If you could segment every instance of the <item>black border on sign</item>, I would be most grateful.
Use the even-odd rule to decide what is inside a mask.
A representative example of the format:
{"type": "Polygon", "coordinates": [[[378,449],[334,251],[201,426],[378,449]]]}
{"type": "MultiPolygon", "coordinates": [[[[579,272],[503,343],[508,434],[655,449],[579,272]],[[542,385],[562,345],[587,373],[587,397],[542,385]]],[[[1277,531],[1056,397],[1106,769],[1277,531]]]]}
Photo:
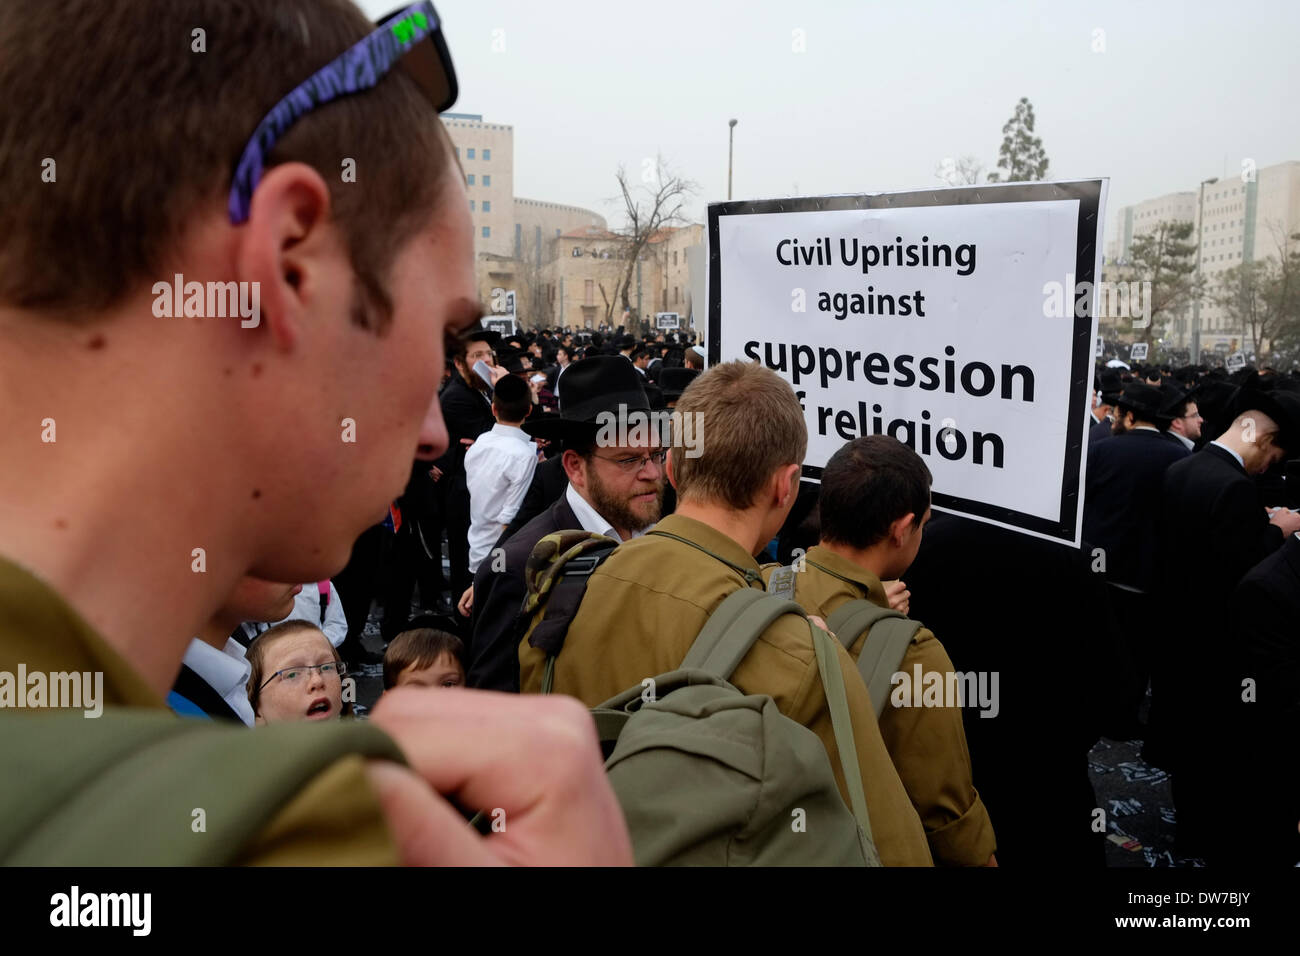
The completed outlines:
{"type": "MultiPolygon", "coordinates": [[[[1015,183],[865,195],[809,197],[760,201],[731,201],[708,205],[709,267],[708,359],[711,366],[721,361],[721,278],[719,239],[720,216],[797,212],[860,210],[1063,200],[1078,201],[1075,283],[1089,282],[1095,288],[1096,238],[1102,179],[1054,183],[1015,183]]],[[[1086,431],[1084,417],[1093,361],[1092,316],[1097,296],[1087,297],[1086,315],[1075,317],[1071,360],[1069,420],[1079,425],[1068,437],[1057,521],[952,495],[932,493],[932,502],[940,508],[1030,531],[1073,545],[1078,522],[1080,470],[1086,431]]],[[[823,469],[804,465],[803,477],[819,480],[823,469]]],[[[1067,305],[1075,300],[1073,295],[1067,295],[1067,305]]]]}

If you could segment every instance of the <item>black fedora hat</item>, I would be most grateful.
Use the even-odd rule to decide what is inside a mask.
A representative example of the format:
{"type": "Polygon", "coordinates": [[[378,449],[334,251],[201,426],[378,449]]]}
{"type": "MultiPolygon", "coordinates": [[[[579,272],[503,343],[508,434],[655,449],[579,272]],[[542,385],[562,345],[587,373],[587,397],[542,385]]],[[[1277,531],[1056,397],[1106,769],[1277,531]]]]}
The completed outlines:
{"type": "Polygon", "coordinates": [[[631,411],[647,416],[651,410],[640,372],[621,355],[606,356],[602,355],[581,360],[568,366],[559,377],[557,385],[559,411],[557,416],[524,422],[523,430],[531,436],[550,440],[570,437],[594,435],[609,415],[624,419],[631,411]]]}
{"type": "Polygon", "coordinates": [[[671,401],[679,398],[692,381],[701,374],[699,370],[680,367],[682,368],[665,368],[660,371],[659,380],[665,399],[671,401]]]}
{"type": "Polygon", "coordinates": [[[1102,400],[1105,404],[1115,404],[1120,395],[1122,387],[1122,378],[1115,369],[1106,368],[1098,371],[1095,384],[1098,392],[1100,392],[1102,400]]]}
{"type": "Polygon", "coordinates": [[[1116,405],[1121,412],[1131,411],[1141,419],[1155,422],[1163,418],[1161,410],[1165,400],[1165,396],[1159,387],[1135,380],[1125,385],[1116,405]]]}

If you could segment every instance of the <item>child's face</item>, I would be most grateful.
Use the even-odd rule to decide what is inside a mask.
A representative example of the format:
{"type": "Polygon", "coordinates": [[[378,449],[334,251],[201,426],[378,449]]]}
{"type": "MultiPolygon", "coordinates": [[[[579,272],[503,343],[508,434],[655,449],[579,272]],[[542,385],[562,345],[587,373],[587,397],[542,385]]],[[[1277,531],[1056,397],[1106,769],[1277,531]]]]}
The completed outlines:
{"type": "Polygon", "coordinates": [[[336,667],[325,668],[333,673],[322,673],[319,665],[334,665],[335,659],[331,645],[320,631],[302,630],[278,639],[267,648],[264,660],[263,681],[269,681],[259,694],[258,723],[286,721],[334,719],[341,715],[342,678],[336,667]]]}
{"type": "Polygon", "coordinates": [[[416,669],[416,664],[408,665],[397,677],[395,686],[454,687],[464,686],[465,676],[461,665],[451,653],[444,652],[432,665],[421,669],[416,669]]]}

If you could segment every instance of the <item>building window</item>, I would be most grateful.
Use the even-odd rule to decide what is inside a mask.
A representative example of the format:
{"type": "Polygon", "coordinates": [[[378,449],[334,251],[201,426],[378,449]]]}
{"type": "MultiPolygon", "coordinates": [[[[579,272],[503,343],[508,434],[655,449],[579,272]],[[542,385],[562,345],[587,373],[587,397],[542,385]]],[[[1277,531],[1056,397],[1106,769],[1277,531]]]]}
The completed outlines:
{"type": "Polygon", "coordinates": [[[471,160],[475,159],[475,148],[467,148],[467,159],[471,160]]]}
{"type": "Polygon", "coordinates": [[[489,161],[491,157],[490,148],[484,148],[482,151],[482,159],[485,161],[489,161]]]}
{"type": "Polygon", "coordinates": [[[678,263],[678,253],[674,250],[673,257],[673,266],[676,267],[678,263]]]}
{"type": "Polygon", "coordinates": [[[485,187],[489,187],[491,184],[491,178],[489,174],[484,174],[482,177],[482,185],[485,187]]]}
{"type": "Polygon", "coordinates": [[[471,212],[475,211],[475,200],[470,199],[469,204],[471,212]]]}
{"type": "Polygon", "coordinates": [[[475,175],[470,173],[467,177],[467,183],[470,187],[475,185],[475,175]]]}
{"type": "Polygon", "coordinates": [[[584,304],[589,306],[594,304],[594,281],[589,279],[584,281],[584,304]]]}
{"type": "Polygon", "coordinates": [[[460,151],[459,147],[455,147],[455,153],[457,158],[459,159],[460,157],[460,151]]]}
{"type": "Polygon", "coordinates": [[[482,229],[482,238],[489,239],[491,235],[490,231],[490,227],[484,226],[482,229]]]}
{"type": "Polygon", "coordinates": [[[482,204],[482,211],[486,213],[491,212],[490,201],[485,199],[482,204]]]}

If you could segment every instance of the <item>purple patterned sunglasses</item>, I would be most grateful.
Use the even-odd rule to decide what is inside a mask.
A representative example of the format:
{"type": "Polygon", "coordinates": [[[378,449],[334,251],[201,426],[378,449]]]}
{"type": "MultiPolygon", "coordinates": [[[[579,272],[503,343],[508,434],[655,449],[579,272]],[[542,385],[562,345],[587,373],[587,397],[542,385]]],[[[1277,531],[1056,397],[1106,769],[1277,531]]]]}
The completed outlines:
{"type": "Polygon", "coordinates": [[[261,178],[266,158],[292,124],[311,110],[338,98],[373,88],[399,61],[440,114],[454,105],[458,92],[453,64],[441,30],[441,22],[431,2],[424,0],[379,19],[379,28],[312,75],[276,104],[256,127],[236,166],[228,206],[231,223],[238,226],[248,219],[253,192],[261,178]]]}

